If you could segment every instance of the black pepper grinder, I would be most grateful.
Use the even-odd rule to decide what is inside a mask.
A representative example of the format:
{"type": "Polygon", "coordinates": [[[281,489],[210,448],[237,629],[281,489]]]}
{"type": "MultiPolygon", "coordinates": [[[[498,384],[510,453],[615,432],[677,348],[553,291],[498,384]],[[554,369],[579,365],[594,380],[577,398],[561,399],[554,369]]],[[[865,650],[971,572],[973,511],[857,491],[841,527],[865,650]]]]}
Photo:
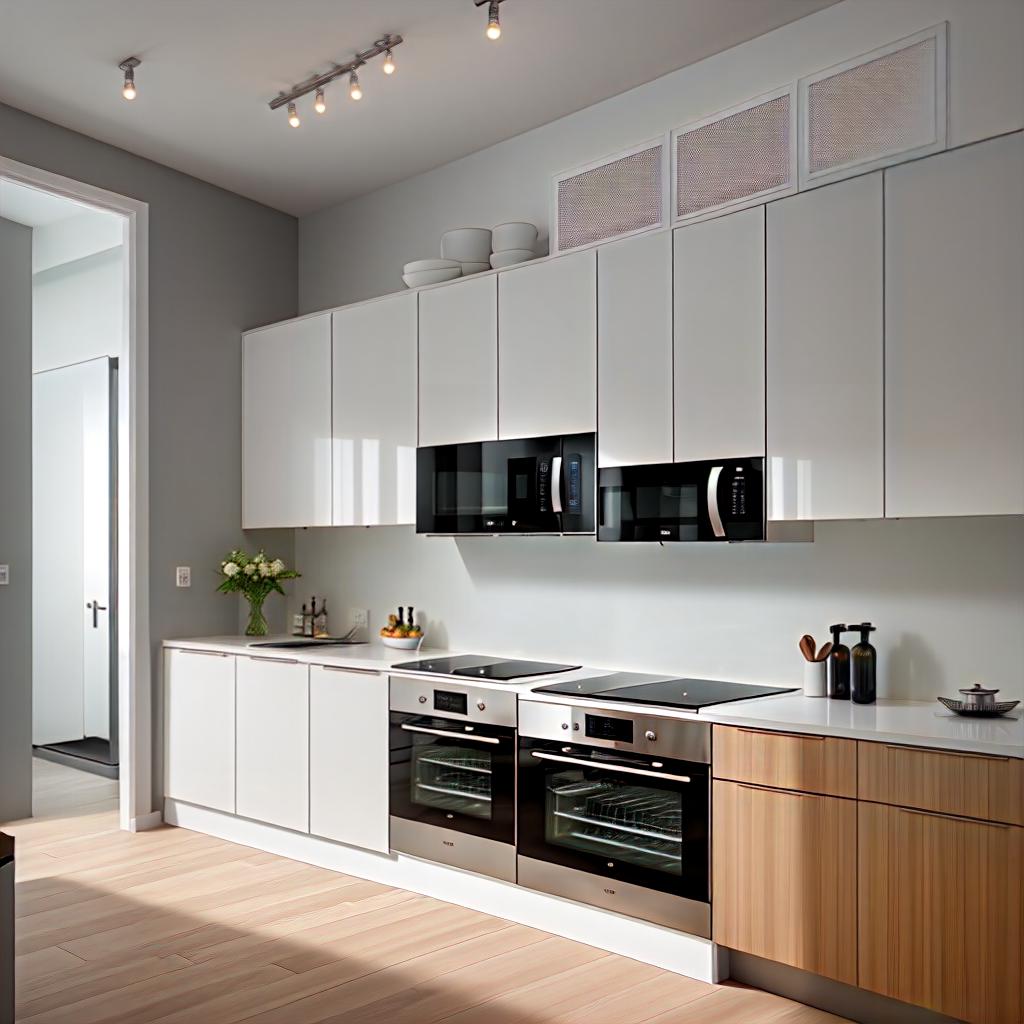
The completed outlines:
{"type": "Polygon", "coordinates": [[[853,702],[860,704],[870,704],[876,701],[876,650],[869,641],[869,634],[877,629],[869,622],[865,622],[849,628],[860,631],[861,639],[853,648],[851,654],[852,675],[851,696],[853,702]]]}
{"type": "Polygon", "coordinates": [[[842,643],[840,638],[842,633],[847,631],[848,627],[844,624],[835,624],[829,627],[833,638],[833,646],[827,662],[827,691],[830,698],[840,700],[848,700],[850,696],[850,649],[842,643]]]}

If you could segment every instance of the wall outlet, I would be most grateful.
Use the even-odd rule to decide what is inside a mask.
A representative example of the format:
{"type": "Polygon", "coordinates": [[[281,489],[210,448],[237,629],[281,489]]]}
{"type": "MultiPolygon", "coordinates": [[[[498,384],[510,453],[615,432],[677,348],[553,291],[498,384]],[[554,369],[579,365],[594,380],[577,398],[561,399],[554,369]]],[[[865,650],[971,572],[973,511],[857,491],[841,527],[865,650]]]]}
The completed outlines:
{"type": "Polygon", "coordinates": [[[368,628],[369,624],[369,610],[365,609],[349,609],[349,622],[352,627],[357,627],[368,628]]]}
{"type": "Polygon", "coordinates": [[[188,566],[178,566],[176,569],[176,586],[180,588],[187,588],[191,586],[191,568],[188,566]]]}
{"type": "Polygon", "coordinates": [[[0,565],[0,585],[9,585],[10,581],[10,568],[8,564],[0,565]]]}

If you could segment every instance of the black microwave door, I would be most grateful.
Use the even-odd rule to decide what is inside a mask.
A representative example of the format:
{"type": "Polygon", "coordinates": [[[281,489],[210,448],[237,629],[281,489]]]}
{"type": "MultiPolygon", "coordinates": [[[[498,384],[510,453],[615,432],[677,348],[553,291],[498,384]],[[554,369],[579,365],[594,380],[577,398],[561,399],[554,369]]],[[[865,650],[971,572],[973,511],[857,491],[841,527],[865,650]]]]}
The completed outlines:
{"type": "Polygon", "coordinates": [[[460,534],[499,532],[505,529],[508,516],[508,479],[506,458],[494,441],[418,448],[417,453],[417,533],[460,534]]]}
{"type": "Polygon", "coordinates": [[[567,436],[563,439],[561,447],[561,460],[557,477],[558,506],[560,510],[560,532],[568,533],[591,534],[595,532],[595,440],[593,434],[567,436]]]}
{"type": "Polygon", "coordinates": [[[765,535],[764,459],[746,458],[704,464],[707,481],[707,499],[704,512],[707,522],[702,526],[706,539],[734,541],[763,540],[765,535]]]}

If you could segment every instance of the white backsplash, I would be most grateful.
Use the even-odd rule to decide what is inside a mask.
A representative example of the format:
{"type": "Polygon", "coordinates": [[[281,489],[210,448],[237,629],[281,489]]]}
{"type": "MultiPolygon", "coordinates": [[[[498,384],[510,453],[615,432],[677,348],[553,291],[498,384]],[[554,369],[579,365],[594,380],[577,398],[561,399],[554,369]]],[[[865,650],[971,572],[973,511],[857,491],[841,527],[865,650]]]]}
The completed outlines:
{"type": "Polygon", "coordinates": [[[295,559],[303,578],[290,587],[294,609],[312,594],[327,597],[334,633],[344,627],[347,608],[369,608],[373,633],[396,606],[413,604],[433,646],[569,661],[591,665],[800,686],[803,668],[796,642],[805,631],[824,643],[829,623],[871,620],[879,629],[871,638],[879,650],[879,697],[930,699],[978,680],[1001,688],[1007,698],[1024,698],[1019,644],[1024,622],[1024,518],[818,523],[813,545],[669,545],[598,544],[591,538],[418,538],[411,527],[315,529],[296,532],[295,559]]]}

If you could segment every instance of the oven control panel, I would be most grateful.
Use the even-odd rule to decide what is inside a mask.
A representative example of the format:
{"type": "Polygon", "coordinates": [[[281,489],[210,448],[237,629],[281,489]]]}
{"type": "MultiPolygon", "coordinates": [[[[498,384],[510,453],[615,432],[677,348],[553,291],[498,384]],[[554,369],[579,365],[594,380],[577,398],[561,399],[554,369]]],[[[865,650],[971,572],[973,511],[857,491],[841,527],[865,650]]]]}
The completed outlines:
{"type": "Polygon", "coordinates": [[[389,708],[393,711],[450,718],[455,721],[474,722],[515,728],[517,723],[516,693],[506,690],[492,689],[435,677],[391,675],[389,708]]]}

